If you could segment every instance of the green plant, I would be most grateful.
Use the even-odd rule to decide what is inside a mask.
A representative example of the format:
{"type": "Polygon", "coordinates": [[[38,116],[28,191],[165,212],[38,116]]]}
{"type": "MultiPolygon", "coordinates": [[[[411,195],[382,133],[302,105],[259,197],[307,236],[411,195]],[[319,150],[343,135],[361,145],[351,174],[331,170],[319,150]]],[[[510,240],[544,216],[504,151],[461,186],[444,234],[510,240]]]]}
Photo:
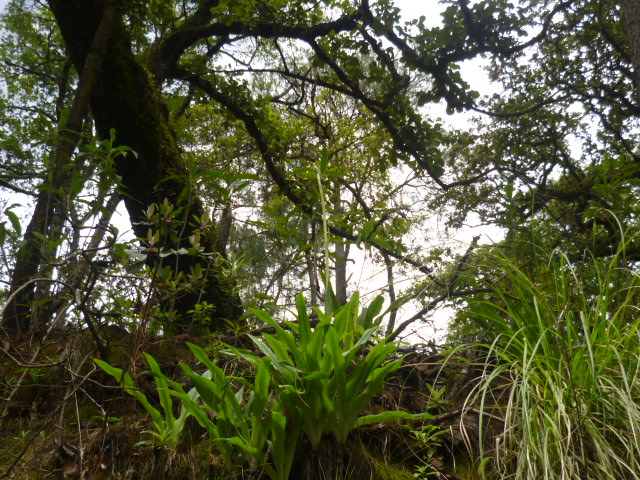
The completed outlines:
{"type": "MultiPolygon", "coordinates": [[[[486,437],[488,428],[482,420],[498,413],[504,420],[504,426],[494,439],[495,451],[481,453],[481,457],[494,456],[494,477],[514,479],[640,479],[640,321],[637,308],[640,278],[632,266],[624,265],[624,243],[616,255],[606,260],[592,258],[588,275],[581,276],[576,265],[556,251],[550,262],[551,288],[546,288],[523,273],[509,258],[498,252],[493,253],[507,276],[512,287],[509,295],[496,289],[497,301],[477,301],[470,306],[471,316],[478,326],[495,333],[495,340],[487,345],[488,357],[483,379],[467,401],[488,414],[480,416],[480,437],[486,437]],[[504,383],[505,378],[511,382],[508,398],[494,399],[496,382],[504,383]]],[[[480,474],[486,478],[483,461],[480,474]]]]}
{"type": "MultiPolygon", "coordinates": [[[[164,415],[150,403],[145,394],[137,389],[130,374],[99,359],[94,359],[97,365],[114,378],[123,386],[126,392],[135,397],[150,415],[155,431],[145,429],[144,433],[151,435],[152,439],[151,443],[170,449],[176,448],[188,417],[188,410],[183,406],[177,419],[173,413],[173,403],[170,393],[169,382],[160,369],[159,365],[151,355],[144,354],[151,369],[151,373],[155,380],[160,402],[164,415]]],[[[197,396],[196,390],[192,389],[186,396],[194,401],[197,396]]],[[[149,443],[149,441],[144,441],[139,444],[149,443]]]]}
{"type": "Polygon", "coordinates": [[[20,204],[14,203],[8,207],[4,208],[3,214],[9,221],[12,227],[12,230],[7,228],[5,225],[7,220],[0,221],[0,245],[4,245],[6,240],[13,238],[18,238],[21,236],[22,232],[20,221],[16,213],[12,211],[13,208],[20,207],[20,204]]]}
{"type": "Polygon", "coordinates": [[[370,398],[378,392],[386,378],[401,365],[402,359],[387,360],[395,350],[395,344],[382,342],[373,345],[372,339],[381,319],[382,298],[377,299],[360,312],[359,297],[356,293],[346,305],[338,307],[334,296],[325,312],[315,307],[319,322],[312,328],[304,298],[301,294],[297,299],[298,322],[285,322],[283,328],[266,311],[252,310],[256,315],[275,330],[275,335],[264,334],[263,339],[250,336],[264,357],[226,345],[226,353],[243,358],[256,367],[255,381],[230,377],[208,357],[203,349],[193,344],[188,344],[194,356],[208,369],[201,375],[182,362],[181,367],[195,386],[188,394],[181,385],[166,378],[151,355],[145,355],[155,379],[164,416],[150,403],[145,395],[136,389],[130,374],[96,359],[96,363],[120,382],[128,393],[136,397],[151,415],[155,430],[149,432],[159,444],[171,448],[177,446],[187,415],[192,415],[208,432],[222,454],[228,467],[233,468],[241,457],[254,466],[262,466],[272,479],[288,479],[300,431],[304,432],[313,446],[318,446],[323,435],[331,433],[338,442],[343,442],[351,430],[370,423],[424,417],[400,411],[387,411],[360,417],[370,398]],[[171,395],[182,400],[182,410],[178,419],[173,417],[171,395]]]}
{"type": "Polygon", "coordinates": [[[294,427],[291,432],[286,432],[287,420],[278,402],[271,399],[269,394],[270,376],[267,358],[263,359],[257,363],[255,381],[251,383],[242,377],[234,379],[228,376],[208,358],[203,349],[193,344],[188,344],[194,355],[207,369],[204,375],[198,374],[185,364],[180,365],[193,382],[203,404],[198,403],[195,398],[186,393],[179,384],[173,383],[176,389],[172,393],[181,399],[186,410],[206,429],[224,457],[226,465],[231,469],[236,463],[240,454],[253,465],[263,466],[271,479],[288,479],[298,432],[294,427]],[[232,379],[244,385],[239,390],[234,390],[232,379]],[[266,463],[266,451],[270,451],[273,465],[266,463]],[[215,412],[215,420],[210,417],[208,412],[215,412]]]}
{"type": "Polygon", "coordinates": [[[433,425],[425,425],[419,428],[415,428],[410,425],[404,427],[409,431],[416,442],[419,450],[418,454],[421,459],[422,465],[416,465],[414,468],[414,478],[422,479],[429,478],[438,478],[441,474],[433,467],[432,463],[436,460],[442,461],[441,458],[436,457],[439,437],[447,431],[433,425]]]}
{"type": "Polygon", "coordinates": [[[378,299],[359,314],[359,297],[356,293],[345,306],[335,309],[333,315],[315,308],[319,321],[315,328],[311,326],[306,305],[302,294],[297,299],[297,323],[285,321],[284,328],[265,311],[252,310],[256,316],[275,329],[275,335],[264,334],[262,338],[250,337],[264,357],[227,345],[226,353],[243,359],[256,367],[256,379],[252,384],[245,379],[233,379],[245,385],[239,391],[234,390],[230,378],[210,360],[199,346],[188,344],[195,356],[208,370],[211,378],[204,378],[185,364],[180,365],[192,380],[205,406],[187,397],[178,384],[174,394],[181,398],[185,407],[209,433],[220,449],[228,465],[233,465],[238,452],[255,465],[262,465],[272,479],[288,479],[299,435],[303,431],[315,448],[324,434],[331,433],[338,442],[343,442],[352,429],[366,424],[421,416],[399,411],[387,411],[376,414],[360,416],[370,398],[379,391],[386,377],[401,365],[401,358],[388,362],[388,357],[396,348],[394,344],[368,345],[379,324],[382,299],[378,299]],[[207,414],[207,410],[216,412],[215,421],[207,414]],[[266,462],[267,450],[271,457],[271,463],[266,462]]]}
{"type": "MultiPolygon", "coordinates": [[[[276,335],[264,334],[262,338],[250,337],[258,349],[268,358],[273,378],[273,388],[285,410],[300,422],[303,430],[313,446],[317,446],[324,434],[332,433],[337,441],[342,443],[352,429],[371,422],[384,421],[410,416],[404,412],[386,412],[376,415],[360,417],[369,399],[379,391],[388,375],[400,367],[402,359],[388,361],[389,356],[396,350],[395,344],[382,342],[369,344],[379,324],[383,298],[378,298],[359,313],[359,297],[356,292],[346,305],[338,308],[335,299],[329,300],[327,310],[313,308],[319,320],[315,328],[311,326],[308,310],[303,295],[297,297],[297,322],[285,322],[283,328],[268,312],[252,309],[253,313],[262,321],[274,328],[276,335]]],[[[228,352],[241,357],[255,365],[261,360],[253,353],[228,347],[228,352]]]]}
{"type": "Polygon", "coordinates": [[[187,313],[192,315],[193,323],[197,325],[205,323],[209,318],[215,311],[215,305],[210,304],[204,300],[203,302],[196,304],[193,309],[188,311],[187,313]]]}

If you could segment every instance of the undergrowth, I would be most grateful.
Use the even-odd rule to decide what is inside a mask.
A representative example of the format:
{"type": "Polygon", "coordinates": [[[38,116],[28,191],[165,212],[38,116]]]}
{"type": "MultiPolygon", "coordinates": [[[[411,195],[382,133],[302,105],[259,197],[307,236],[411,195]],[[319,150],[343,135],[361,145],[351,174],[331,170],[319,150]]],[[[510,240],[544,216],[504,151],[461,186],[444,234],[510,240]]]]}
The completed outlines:
{"type": "Polygon", "coordinates": [[[638,305],[639,279],[636,265],[625,262],[624,243],[615,255],[605,260],[589,256],[586,269],[557,251],[549,256],[549,282],[545,285],[534,280],[498,249],[490,254],[504,272],[508,289],[495,289],[493,297],[470,304],[471,320],[482,332],[491,332],[493,340],[481,345],[487,352],[483,376],[467,399],[467,408],[480,406],[480,457],[478,471],[480,478],[519,479],[640,479],[640,343],[638,305]],[[498,398],[496,385],[504,385],[505,381],[510,383],[509,393],[498,398]]]}

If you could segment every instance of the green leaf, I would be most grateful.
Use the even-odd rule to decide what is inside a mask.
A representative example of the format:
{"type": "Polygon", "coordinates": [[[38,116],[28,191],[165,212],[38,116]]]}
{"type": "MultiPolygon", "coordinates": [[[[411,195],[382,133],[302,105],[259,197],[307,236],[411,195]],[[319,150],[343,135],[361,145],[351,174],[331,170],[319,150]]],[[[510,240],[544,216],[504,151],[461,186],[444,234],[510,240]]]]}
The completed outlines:
{"type": "Polygon", "coordinates": [[[329,152],[325,150],[325,151],[322,152],[320,163],[319,165],[320,173],[323,174],[326,172],[329,164],[329,152]]]}
{"type": "Polygon", "coordinates": [[[375,423],[380,423],[401,420],[416,420],[433,418],[433,415],[427,413],[413,414],[403,411],[385,411],[380,413],[363,416],[358,418],[355,424],[355,427],[359,427],[375,423]]]}
{"type": "Polygon", "coordinates": [[[271,361],[274,366],[280,364],[280,361],[278,357],[265,342],[260,339],[249,334],[248,336],[263,354],[270,358],[271,361]]]}
{"type": "Polygon", "coordinates": [[[369,304],[367,308],[363,309],[358,319],[358,324],[362,326],[365,330],[378,325],[374,323],[382,308],[384,303],[384,299],[382,296],[378,296],[369,304]]]}
{"type": "Polygon", "coordinates": [[[187,342],[187,346],[192,352],[196,358],[198,360],[208,369],[212,372],[222,372],[209,358],[206,353],[202,348],[197,345],[187,342]]]}
{"type": "Polygon", "coordinates": [[[301,292],[296,299],[297,319],[298,317],[299,326],[300,348],[304,350],[308,344],[311,338],[312,332],[310,324],[305,300],[304,296],[301,292]]]}
{"type": "Polygon", "coordinates": [[[21,236],[22,233],[21,226],[18,216],[12,211],[8,209],[4,212],[7,217],[8,217],[11,224],[17,236],[21,236]]]}
{"type": "Polygon", "coordinates": [[[214,410],[218,407],[219,400],[222,396],[221,387],[210,379],[200,375],[195,372],[187,365],[182,362],[179,363],[185,373],[192,381],[199,395],[208,407],[214,410]]]}
{"type": "Polygon", "coordinates": [[[94,359],[94,362],[107,373],[115,378],[117,382],[123,386],[126,392],[136,397],[137,400],[142,404],[145,409],[151,416],[154,423],[159,425],[163,423],[164,420],[160,412],[150,404],[147,398],[143,393],[136,389],[133,381],[130,375],[119,368],[112,366],[100,359],[94,359]]]}
{"type": "Polygon", "coordinates": [[[162,408],[163,407],[165,414],[165,420],[169,428],[173,428],[175,421],[173,414],[173,403],[169,391],[167,378],[164,375],[155,359],[146,352],[145,356],[156,382],[159,397],[162,408]]]}
{"type": "Polygon", "coordinates": [[[323,281],[325,279],[325,285],[329,288],[326,288],[325,295],[325,313],[328,317],[332,315],[339,310],[342,306],[338,300],[334,292],[332,287],[331,282],[326,282],[326,272],[322,274],[323,281]]]}

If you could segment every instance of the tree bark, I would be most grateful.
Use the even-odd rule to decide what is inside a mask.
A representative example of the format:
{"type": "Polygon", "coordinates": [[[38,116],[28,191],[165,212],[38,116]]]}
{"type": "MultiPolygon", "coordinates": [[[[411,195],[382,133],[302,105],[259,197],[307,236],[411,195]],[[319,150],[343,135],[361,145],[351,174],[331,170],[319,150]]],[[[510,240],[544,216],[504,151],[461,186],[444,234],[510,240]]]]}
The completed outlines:
{"type": "MultiPolygon", "coordinates": [[[[388,254],[382,253],[383,258],[385,263],[387,276],[387,285],[390,303],[392,306],[397,299],[395,288],[395,285],[393,269],[393,263],[391,259],[388,254]]],[[[389,318],[385,332],[387,336],[393,333],[395,326],[397,315],[397,307],[390,310],[389,318]]]]}
{"type": "Polygon", "coordinates": [[[318,257],[317,250],[318,246],[317,245],[316,224],[315,220],[311,219],[310,224],[310,235],[308,243],[313,246],[306,252],[306,257],[310,291],[310,306],[318,306],[318,301],[320,286],[319,288],[317,261],[318,257]]]}
{"type": "Polygon", "coordinates": [[[627,51],[634,67],[634,76],[636,91],[640,96],[640,0],[622,0],[621,5],[624,25],[627,36],[627,51]]]}
{"type": "MultiPolygon", "coordinates": [[[[347,264],[349,253],[350,245],[344,241],[336,240],[334,243],[335,267],[335,294],[338,301],[341,305],[345,305],[347,302],[347,264]]],[[[339,185],[335,185],[333,195],[334,209],[335,213],[340,215],[344,213],[341,202],[341,190],[339,185]]]]}
{"type": "MultiPolygon", "coordinates": [[[[204,209],[192,190],[180,150],[169,123],[168,113],[157,88],[144,67],[133,54],[127,30],[119,16],[114,23],[108,46],[102,60],[102,69],[91,95],[90,103],[99,137],[109,139],[111,129],[115,129],[116,143],[132,149],[137,154],[116,158],[116,170],[121,179],[120,186],[135,234],[142,238],[147,237],[146,210],[151,203],[161,204],[166,197],[177,209],[182,209],[183,227],[182,232],[174,232],[180,237],[177,242],[164,244],[162,248],[173,249],[190,246],[188,236],[200,226],[193,216],[201,217],[204,209]]],[[[189,328],[190,317],[187,313],[200,300],[214,306],[214,312],[206,329],[211,330],[221,329],[225,320],[236,320],[243,312],[232,281],[226,278],[221,263],[198,256],[181,255],[165,257],[164,264],[171,264],[175,272],[188,275],[198,263],[204,272],[209,272],[204,289],[189,292],[172,300],[171,305],[177,314],[172,330],[182,332],[189,328]]],[[[78,71],[82,72],[90,52],[89,46],[100,22],[100,17],[107,0],[50,0],[49,4],[54,14],[67,48],[78,71]]],[[[218,253],[224,255],[213,229],[208,229],[202,236],[204,249],[218,247],[218,253]]]]}
{"type": "Polygon", "coordinates": [[[347,302],[347,263],[348,259],[349,245],[342,241],[336,241],[335,244],[335,294],[338,301],[341,305],[345,305],[347,302]]]}

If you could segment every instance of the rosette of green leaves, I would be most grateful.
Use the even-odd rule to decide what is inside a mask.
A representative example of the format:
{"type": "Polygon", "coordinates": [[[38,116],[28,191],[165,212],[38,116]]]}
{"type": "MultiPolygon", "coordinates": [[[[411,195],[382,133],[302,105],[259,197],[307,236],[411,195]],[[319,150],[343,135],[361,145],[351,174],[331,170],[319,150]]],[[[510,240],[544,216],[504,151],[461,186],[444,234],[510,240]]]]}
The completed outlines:
{"type": "Polygon", "coordinates": [[[371,340],[381,321],[382,296],[360,311],[360,296],[356,293],[345,306],[339,306],[332,295],[328,295],[326,311],[314,307],[319,322],[313,327],[311,323],[309,312],[303,295],[299,295],[296,302],[298,322],[285,322],[284,327],[274,320],[270,314],[261,310],[251,310],[259,319],[274,328],[275,335],[265,334],[260,338],[251,336],[252,341],[265,357],[261,358],[250,352],[228,347],[228,351],[256,365],[264,364],[264,358],[268,358],[272,381],[272,390],[276,393],[281,406],[291,419],[291,423],[299,424],[313,446],[317,446],[324,434],[332,433],[338,442],[343,443],[350,431],[359,426],[370,423],[412,417],[406,412],[384,412],[376,415],[360,416],[371,398],[381,389],[386,378],[401,366],[402,358],[388,360],[396,350],[396,344],[371,340]]]}

